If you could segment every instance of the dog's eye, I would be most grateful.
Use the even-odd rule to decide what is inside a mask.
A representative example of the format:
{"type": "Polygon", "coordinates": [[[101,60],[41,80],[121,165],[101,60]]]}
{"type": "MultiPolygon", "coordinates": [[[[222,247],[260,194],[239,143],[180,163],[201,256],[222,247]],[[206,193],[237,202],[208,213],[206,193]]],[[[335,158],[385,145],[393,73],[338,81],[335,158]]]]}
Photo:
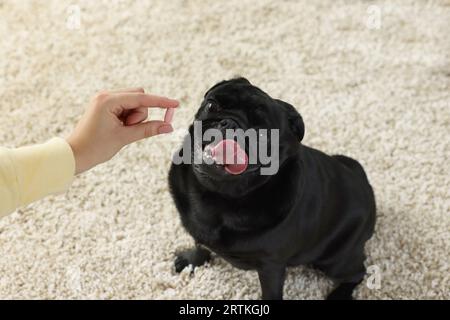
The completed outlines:
{"type": "Polygon", "coordinates": [[[215,101],[207,101],[206,105],[205,106],[206,111],[211,112],[215,112],[220,111],[220,109],[218,105],[215,101]]]}

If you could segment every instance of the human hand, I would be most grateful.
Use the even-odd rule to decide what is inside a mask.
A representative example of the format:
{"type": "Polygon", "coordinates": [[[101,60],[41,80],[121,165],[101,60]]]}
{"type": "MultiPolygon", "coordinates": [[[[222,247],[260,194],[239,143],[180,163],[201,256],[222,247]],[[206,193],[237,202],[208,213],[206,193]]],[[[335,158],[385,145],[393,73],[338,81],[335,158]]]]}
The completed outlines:
{"type": "Polygon", "coordinates": [[[179,105],[178,101],[168,98],[145,94],[143,89],[127,89],[118,91],[104,92],[97,94],[91,102],[72,134],[66,139],[73,151],[76,165],[76,174],[82,173],[99,164],[109,160],[122,148],[126,145],[139,140],[160,134],[171,133],[173,129],[170,123],[173,115],[173,109],[179,105]],[[149,107],[167,108],[164,121],[154,120],[146,121],[149,107]]]}

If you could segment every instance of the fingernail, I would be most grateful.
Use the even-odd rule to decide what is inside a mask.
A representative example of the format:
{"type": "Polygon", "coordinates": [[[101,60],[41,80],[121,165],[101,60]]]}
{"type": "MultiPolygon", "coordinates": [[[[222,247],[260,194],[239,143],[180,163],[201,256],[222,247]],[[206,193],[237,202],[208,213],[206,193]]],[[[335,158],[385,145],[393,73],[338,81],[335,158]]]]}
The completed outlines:
{"type": "Polygon", "coordinates": [[[173,132],[173,127],[170,125],[163,125],[158,128],[158,133],[160,134],[164,134],[173,132]]]}
{"type": "Polygon", "coordinates": [[[174,99],[169,99],[174,103],[174,107],[178,107],[180,103],[179,101],[174,99]]]}

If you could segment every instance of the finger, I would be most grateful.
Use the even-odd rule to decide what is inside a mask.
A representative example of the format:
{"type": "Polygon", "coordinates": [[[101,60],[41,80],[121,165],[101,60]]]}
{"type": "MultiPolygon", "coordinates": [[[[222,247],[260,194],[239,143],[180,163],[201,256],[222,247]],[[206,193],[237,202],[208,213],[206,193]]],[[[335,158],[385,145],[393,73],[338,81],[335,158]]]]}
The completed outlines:
{"type": "Polygon", "coordinates": [[[109,97],[108,102],[109,106],[119,106],[125,109],[133,109],[141,107],[145,107],[147,108],[151,107],[170,108],[176,108],[180,103],[176,100],[165,97],[158,96],[141,93],[121,93],[119,94],[114,94],[109,97]]]}
{"type": "Polygon", "coordinates": [[[171,123],[173,119],[175,110],[174,108],[168,108],[165,113],[164,122],[169,123],[171,123]]]}
{"type": "Polygon", "coordinates": [[[145,91],[144,89],[140,87],[135,87],[137,88],[121,88],[108,91],[107,92],[112,94],[119,93],[134,93],[132,92],[139,93],[144,93],[145,91]]]}
{"type": "Polygon", "coordinates": [[[147,138],[161,134],[169,133],[173,131],[173,127],[169,124],[162,121],[158,121],[149,121],[131,126],[127,127],[123,127],[123,131],[124,139],[127,144],[147,138]]]}
{"type": "Polygon", "coordinates": [[[148,108],[144,108],[140,107],[142,108],[133,109],[125,116],[123,121],[125,125],[130,126],[130,125],[134,125],[143,121],[147,119],[148,115],[148,108]]]}

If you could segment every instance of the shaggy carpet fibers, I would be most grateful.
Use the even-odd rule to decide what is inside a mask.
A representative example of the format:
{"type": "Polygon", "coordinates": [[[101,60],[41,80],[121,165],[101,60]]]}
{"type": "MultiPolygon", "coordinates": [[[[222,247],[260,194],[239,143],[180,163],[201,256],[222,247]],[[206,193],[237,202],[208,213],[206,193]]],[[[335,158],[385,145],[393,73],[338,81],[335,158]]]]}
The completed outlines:
{"type": "MultiPolygon", "coordinates": [[[[376,194],[378,209],[376,233],[367,245],[368,261],[372,273],[355,292],[358,299],[450,299],[450,184],[449,167],[450,145],[450,1],[276,1],[272,0],[188,1],[30,1],[0,0],[0,144],[9,147],[42,142],[55,136],[66,136],[79,118],[90,97],[100,89],[142,86],[149,92],[179,98],[182,104],[175,116],[176,133],[137,143],[126,148],[110,162],[76,178],[70,191],[21,209],[0,221],[0,298],[175,299],[258,299],[260,291],[256,272],[237,270],[219,258],[196,270],[192,277],[187,270],[180,275],[173,271],[174,251],[192,245],[192,240],[182,228],[169,194],[166,179],[171,157],[200,102],[206,89],[217,81],[241,74],[272,95],[292,103],[303,115],[306,126],[305,143],[329,153],[342,153],[357,158],[365,167],[376,194]]],[[[289,269],[285,287],[285,299],[322,299],[332,284],[321,274],[303,267],[289,269]]],[[[155,110],[153,117],[161,117],[161,112],[155,110]]]]}

